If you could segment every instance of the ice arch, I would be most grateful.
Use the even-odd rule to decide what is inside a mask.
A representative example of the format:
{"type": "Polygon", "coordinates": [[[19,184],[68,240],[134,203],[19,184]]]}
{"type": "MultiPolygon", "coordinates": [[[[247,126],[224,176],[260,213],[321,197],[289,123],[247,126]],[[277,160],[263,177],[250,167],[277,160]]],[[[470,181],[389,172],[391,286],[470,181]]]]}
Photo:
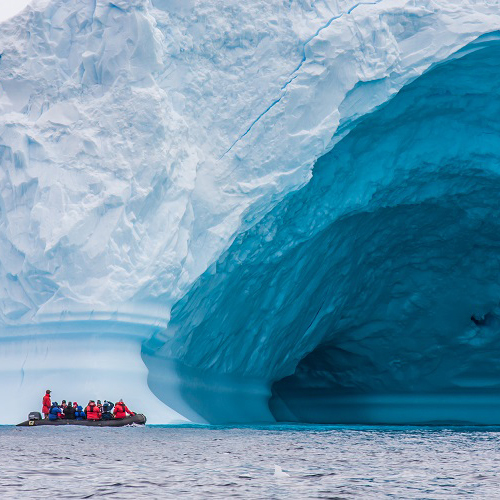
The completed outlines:
{"type": "Polygon", "coordinates": [[[237,238],[227,252],[203,275],[188,294],[174,306],[168,331],[144,344],[143,355],[149,370],[149,386],[164,400],[166,363],[177,368],[178,386],[187,406],[176,409],[212,422],[277,419],[322,422],[418,422],[459,420],[480,423],[500,423],[500,213],[498,199],[500,184],[500,43],[494,35],[455,58],[439,65],[401,90],[390,102],[360,122],[336,147],[317,162],[312,180],[301,190],[289,195],[258,224],[237,238]]]}

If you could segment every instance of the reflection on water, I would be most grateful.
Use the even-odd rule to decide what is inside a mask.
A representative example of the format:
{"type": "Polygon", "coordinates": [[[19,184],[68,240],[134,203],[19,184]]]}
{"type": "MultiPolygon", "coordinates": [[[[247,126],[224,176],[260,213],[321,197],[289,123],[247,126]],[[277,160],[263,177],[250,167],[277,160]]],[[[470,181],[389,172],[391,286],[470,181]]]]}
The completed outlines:
{"type": "Polygon", "coordinates": [[[222,498],[227,497],[256,498],[451,498],[457,495],[481,498],[498,498],[500,463],[500,428],[418,428],[294,426],[259,427],[193,427],[86,428],[82,427],[34,428],[0,427],[0,451],[2,458],[0,481],[0,498],[37,498],[56,494],[57,498],[91,498],[115,493],[118,498],[222,498]],[[275,477],[275,466],[281,467],[290,476],[275,477]]]}

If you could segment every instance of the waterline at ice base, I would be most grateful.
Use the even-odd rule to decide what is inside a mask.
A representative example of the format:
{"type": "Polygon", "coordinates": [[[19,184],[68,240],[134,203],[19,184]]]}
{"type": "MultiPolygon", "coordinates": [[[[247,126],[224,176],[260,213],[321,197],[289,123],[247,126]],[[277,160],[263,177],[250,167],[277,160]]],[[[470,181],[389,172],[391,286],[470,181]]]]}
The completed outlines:
{"type": "Polygon", "coordinates": [[[500,92],[500,17],[497,6],[487,2],[314,2],[243,2],[147,0],[104,2],[46,0],[34,3],[0,26],[0,347],[0,424],[17,423],[38,406],[47,387],[60,399],[122,398],[148,416],[148,423],[245,423],[287,421],[334,423],[447,423],[500,424],[500,92]]]}

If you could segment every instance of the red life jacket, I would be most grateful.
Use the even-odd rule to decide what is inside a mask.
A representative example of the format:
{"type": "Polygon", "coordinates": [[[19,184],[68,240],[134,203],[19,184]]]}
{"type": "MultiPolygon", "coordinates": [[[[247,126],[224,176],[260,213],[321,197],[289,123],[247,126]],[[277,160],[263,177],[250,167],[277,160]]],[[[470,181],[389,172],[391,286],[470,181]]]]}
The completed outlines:
{"type": "Polygon", "coordinates": [[[88,405],[86,408],[87,420],[99,420],[101,417],[101,413],[98,407],[94,405],[88,405]]]}
{"type": "Polygon", "coordinates": [[[122,419],[120,418],[125,418],[127,415],[127,413],[131,414],[131,413],[124,403],[116,403],[115,407],[113,411],[115,418],[122,419]]]}
{"type": "Polygon", "coordinates": [[[43,398],[42,405],[43,405],[42,409],[42,413],[47,414],[50,412],[51,404],[51,399],[49,394],[45,394],[45,395],[43,398]]]}

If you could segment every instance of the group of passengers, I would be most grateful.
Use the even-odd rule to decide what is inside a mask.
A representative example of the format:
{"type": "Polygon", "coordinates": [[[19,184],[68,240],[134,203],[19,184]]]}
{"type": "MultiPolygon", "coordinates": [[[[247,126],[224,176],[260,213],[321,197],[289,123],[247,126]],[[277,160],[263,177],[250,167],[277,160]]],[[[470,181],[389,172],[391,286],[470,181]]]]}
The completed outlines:
{"type": "Polygon", "coordinates": [[[50,390],[47,390],[42,403],[43,406],[42,411],[45,419],[54,420],[60,419],[83,420],[106,420],[126,418],[127,414],[134,415],[136,413],[131,412],[122,400],[115,404],[105,400],[103,404],[99,399],[97,403],[91,399],[85,409],[76,402],[67,402],[63,399],[61,405],[56,402],[51,402],[50,390]]]}

